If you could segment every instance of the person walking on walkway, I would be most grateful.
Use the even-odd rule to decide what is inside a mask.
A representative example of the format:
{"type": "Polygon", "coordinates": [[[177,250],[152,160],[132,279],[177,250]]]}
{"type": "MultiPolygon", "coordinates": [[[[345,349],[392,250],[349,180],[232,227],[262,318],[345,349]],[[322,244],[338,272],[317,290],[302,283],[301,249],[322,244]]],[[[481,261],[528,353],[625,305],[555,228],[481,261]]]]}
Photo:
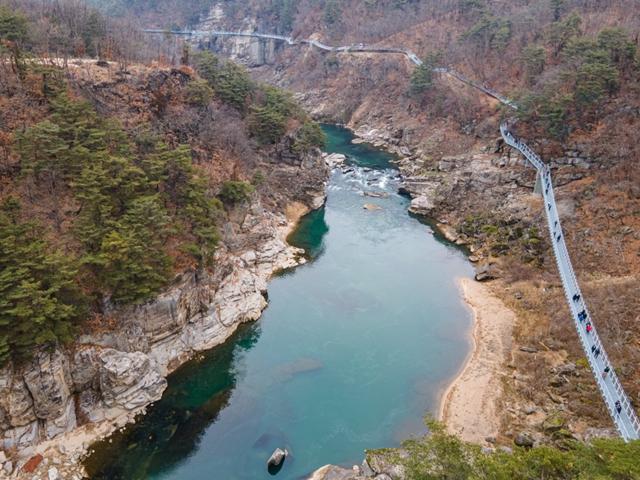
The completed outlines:
{"type": "Polygon", "coordinates": [[[621,403],[618,399],[615,403],[615,408],[618,414],[620,414],[622,409],[621,403]]]}
{"type": "Polygon", "coordinates": [[[605,380],[610,370],[610,367],[608,366],[606,366],[603,371],[602,374],[602,378],[605,380]]]}
{"type": "Polygon", "coordinates": [[[595,358],[597,359],[598,357],[601,352],[599,348],[596,348],[594,354],[595,358]]]}
{"type": "Polygon", "coordinates": [[[595,353],[596,347],[597,346],[593,345],[591,347],[591,352],[594,353],[595,353]]]}
{"type": "Polygon", "coordinates": [[[589,333],[592,331],[592,327],[591,322],[587,322],[586,327],[586,332],[589,333]]]}

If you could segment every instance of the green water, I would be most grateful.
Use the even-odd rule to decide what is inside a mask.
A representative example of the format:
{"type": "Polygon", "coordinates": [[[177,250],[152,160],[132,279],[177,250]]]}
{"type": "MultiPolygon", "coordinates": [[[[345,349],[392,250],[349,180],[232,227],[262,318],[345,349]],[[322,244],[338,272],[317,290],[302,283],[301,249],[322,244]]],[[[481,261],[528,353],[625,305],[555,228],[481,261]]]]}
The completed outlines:
{"type": "Polygon", "coordinates": [[[351,168],[332,172],[326,207],[305,217],[290,241],[307,249],[314,261],[275,279],[269,285],[270,304],[259,322],[243,326],[229,341],[184,366],[169,378],[169,386],[163,397],[134,425],[95,446],[96,452],[86,463],[93,479],[180,479],[256,480],[270,478],[264,463],[275,447],[285,447],[291,452],[277,478],[298,480],[325,463],[350,465],[362,461],[364,449],[397,445],[404,437],[423,432],[422,415],[436,408],[440,392],[461,365],[468,350],[467,334],[470,321],[454,279],[472,274],[471,269],[459,251],[436,240],[428,227],[407,214],[407,199],[397,194],[397,172],[391,168],[389,155],[362,145],[353,146],[349,131],[325,125],[329,140],[327,149],[348,154],[351,168]],[[363,191],[388,193],[386,198],[363,197],[363,191]],[[364,203],[379,204],[382,210],[363,210],[364,203]]]}

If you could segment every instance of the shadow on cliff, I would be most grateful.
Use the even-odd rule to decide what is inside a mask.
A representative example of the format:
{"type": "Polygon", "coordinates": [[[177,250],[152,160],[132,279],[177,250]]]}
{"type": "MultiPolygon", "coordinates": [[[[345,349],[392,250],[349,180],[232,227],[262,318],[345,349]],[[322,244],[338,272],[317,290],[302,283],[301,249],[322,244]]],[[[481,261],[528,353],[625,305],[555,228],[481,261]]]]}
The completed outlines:
{"type": "Polygon", "coordinates": [[[223,344],[184,365],[169,377],[169,386],[162,399],[148,409],[147,413],[138,417],[137,422],[93,445],[93,454],[85,460],[86,471],[92,479],[127,480],[145,479],[174,468],[196,451],[202,437],[209,425],[215,423],[221,411],[227,406],[236,384],[238,371],[234,366],[235,361],[243,352],[252,348],[260,336],[259,324],[241,325],[235,334],[223,344]]]}

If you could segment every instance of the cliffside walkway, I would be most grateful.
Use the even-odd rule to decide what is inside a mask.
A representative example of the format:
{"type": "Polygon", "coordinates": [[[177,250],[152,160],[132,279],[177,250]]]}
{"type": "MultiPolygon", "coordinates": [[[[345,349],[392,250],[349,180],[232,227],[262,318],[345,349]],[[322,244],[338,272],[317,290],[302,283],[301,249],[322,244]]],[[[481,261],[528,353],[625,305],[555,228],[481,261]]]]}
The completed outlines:
{"type": "Polygon", "coordinates": [[[558,269],[575,328],[599,389],[608,411],[614,422],[619,433],[626,441],[640,439],[640,422],[615,372],[589,313],[570,260],[557,208],[550,169],[524,142],[514,136],[508,129],[507,123],[503,123],[500,127],[502,136],[506,143],[517,150],[536,168],[539,178],[542,182],[542,190],[549,233],[558,269]],[[611,370],[604,376],[604,370],[607,366],[611,370]],[[617,401],[620,411],[617,412],[617,401]],[[587,332],[587,325],[591,327],[587,332]]]}
{"type": "MultiPolygon", "coordinates": [[[[589,313],[569,257],[555,199],[550,169],[533,150],[509,131],[506,122],[500,125],[501,136],[508,145],[518,150],[537,171],[538,178],[542,185],[542,193],[551,243],[567,301],[578,336],[607,409],[619,433],[625,441],[640,439],[640,423],[634,409],[615,372],[589,313]],[[605,367],[609,367],[608,373],[603,375],[605,367]],[[586,331],[589,324],[591,331],[586,331]]],[[[146,33],[181,35],[194,37],[203,36],[240,36],[283,41],[290,45],[307,44],[325,51],[360,53],[400,54],[405,56],[413,63],[419,66],[423,64],[416,54],[406,49],[398,48],[370,47],[363,44],[336,47],[327,45],[312,39],[295,40],[291,37],[251,32],[215,31],[172,31],[151,29],[142,31],[146,33]]],[[[448,75],[496,99],[504,105],[516,110],[518,104],[486,86],[468,78],[452,69],[445,67],[436,67],[435,72],[448,75]]]]}
{"type": "MultiPolygon", "coordinates": [[[[313,39],[305,39],[295,40],[291,37],[280,35],[238,31],[206,30],[179,30],[145,29],[143,33],[173,35],[192,37],[223,36],[248,37],[269,40],[283,41],[289,45],[310,45],[321,50],[330,52],[355,53],[399,54],[404,56],[417,66],[424,64],[418,56],[410,50],[401,48],[368,46],[364,44],[360,44],[345,46],[330,46],[313,39]]],[[[452,69],[445,67],[438,67],[433,69],[437,73],[449,75],[481,91],[513,109],[517,109],[515,103],[493,90],[470,79],[452,69]]]]}

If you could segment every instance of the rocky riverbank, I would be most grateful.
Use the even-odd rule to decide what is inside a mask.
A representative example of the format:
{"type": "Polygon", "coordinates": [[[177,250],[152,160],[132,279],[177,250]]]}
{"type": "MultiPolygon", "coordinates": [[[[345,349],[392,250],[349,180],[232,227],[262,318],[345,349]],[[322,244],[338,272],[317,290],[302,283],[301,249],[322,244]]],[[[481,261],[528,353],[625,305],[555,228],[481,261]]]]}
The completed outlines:
{"type": "Polygon", "coordinates": [[[8,478],[83,479],[84,471],[79,461],[92,443],[131,422],[152,403],[160,399],[167,385],[166,376],[201,351],[209,349],[224,342],[241,323],[258,319],[267,304],[267,283],[274,273],[304,263],[303,251],[288,244],[286,238],[301,216],[310,210],[322,206],[327,171],[324,160],[318,155],[296,167],[285,166],[283,176],[296,175],[305,191],[294,194],[282,213],[265,208],[257,195],[249,206],[233,213],[230,221],[222,230],[223,240],[217,251],[214,269],[206,272],[186,271],[175,279],[172,286],[154,300],[138,307],[109,311],[111,328],[83,334],[69,347],[39,352],[32,361],[16,369],[8,367],[0,372],[1,473],[8,478]]]}

